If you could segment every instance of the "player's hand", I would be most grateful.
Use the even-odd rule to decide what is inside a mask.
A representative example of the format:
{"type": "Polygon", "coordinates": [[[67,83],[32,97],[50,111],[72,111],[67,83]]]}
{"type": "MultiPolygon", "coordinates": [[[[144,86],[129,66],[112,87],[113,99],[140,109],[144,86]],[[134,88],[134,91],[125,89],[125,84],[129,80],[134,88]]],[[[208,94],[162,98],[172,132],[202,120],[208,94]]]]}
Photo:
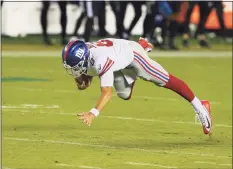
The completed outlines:
{"type": "Polygon", "coordinates": [[[94,114],[93,114],[89,112],[83,112],[85,113],[76,114],[79,116],[79,120],[80,120],[87,125],[90,126],[95,117],[94,114]]]}

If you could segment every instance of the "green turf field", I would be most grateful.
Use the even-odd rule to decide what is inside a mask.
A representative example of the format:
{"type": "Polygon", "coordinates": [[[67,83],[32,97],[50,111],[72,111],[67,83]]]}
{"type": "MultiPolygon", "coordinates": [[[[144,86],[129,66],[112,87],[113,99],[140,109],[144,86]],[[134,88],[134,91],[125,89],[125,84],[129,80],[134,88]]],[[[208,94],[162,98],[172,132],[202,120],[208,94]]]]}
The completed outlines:
{"type": "MultiPolygon", "coordinates": [[[[213,133],[211,137],[204,135],[200,124],[195,124],[193,108],[184,100],[169,90],[159,88],[154,85],[138,80],[135,86],[133,96],[130,101],[123,101],[114,94],[112,100],[97,119],[93,123],[90,128],[86,126],[77,120],[76,113],[91,109],[99,95],[99,85],[98,78],[94,79],[93,85],[86,90],[81,92],[77,90],[73,81],[66,73],[62,66],[60,56],[41,56],[41,52],[47,52],[39,47],[37,49],[21,57],[14,57],[18,53],[9,51],[2,59],[2,143],[2,161],[4,169],[32,169],[87,168],[91,169],[126,168],[232,168],[232,64],[232,57],[214,57],[213,53],[204,53],[198,57],[178,57],[157,57],[156,52],[150,55],[165,67],[168,71],[184,80],[195,92],[200,99],[208,99],[212,103],[213,133]]],[[[168,52],[167,56],[172,56],[172,52],[168,52]]],[[[190,52],[191,56],[196,54],[190,52]]],[[[216,56],[220,54],[216,52],[216,56]]]]}

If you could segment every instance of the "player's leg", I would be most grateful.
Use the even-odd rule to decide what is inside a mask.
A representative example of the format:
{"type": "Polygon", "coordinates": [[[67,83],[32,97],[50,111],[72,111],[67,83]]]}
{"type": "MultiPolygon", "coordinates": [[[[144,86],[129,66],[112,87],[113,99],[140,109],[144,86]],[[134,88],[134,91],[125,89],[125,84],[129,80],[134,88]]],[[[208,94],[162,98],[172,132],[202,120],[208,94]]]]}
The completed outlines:
{"type": "Polygon", "coordinates": [[[94,17],[93,2],[91,1],[85,1],[81,3],[84,3],[85,11],[86,9],[87,18],[85,26],[85,30],[83,36],[84,39],[87,43],[90,39],[90,37],[92,32],[93,22],[94,17]]]}
{"type": "Polygon", "coordinates": [[[125,100],[129,100],[131,97],[133,89],[135,82],[136,81],[132,81],[131,85],[130,83],[129,85],[125,77],[124,78],[124,74],[120,71],[116,71],[118,72],[114,72],[114,87],[116,91],[118,96],[121,98],[125,100]]]}
{"type": "Polygon", "coordinates": [[[197,37],[199,42],[199,45],[202,47],[210,48],[210,44],[207,41],[207,39],[205,35],[205,24],[208,18],[210,11],[211,13],[212,8],[210,5],[210,8],[207,1],[202,1],[204,2],[198,2],[200,13],[200,19],[197,29],[195,33],[195,37],[197,37]]]}
{"type": "Polygon", "coordinates": [[[116,31],[115,36],[116,36],[120,37],[121,33],[120,31],[121,27],[122,21],[120,17],[121,10],[120,7],[120,2],[118,1],[109,1],[109,3],[113,12],[115,16],[115,21],[116,23],[115,28],[116,26],[116,31]]]}
{"type": "Polygon", "coordinates": [[[129,39],[131,35],[131,32],[139,20],[142,14],[142,8],[141,10],[142,2],[137,1],[133,1],[131,2],[134,8],[134,11],[135,15],[128,29],[129,30],[127,30],[123,33],[123,37],[126,39],[129,39]]]}
{"type": "Polygon", "coordinates": [[[224,22],[224,13],[223,11],[224,7],[222,2],[220,1],[215,1],[214,3],[213,1],[216,10],[220,26],[220,32],[225,38],[225,30],[226,30],[224,22]]]}
{"type": "MultiPolygon", "coordinates": [[[[179,49],[175,44],[175,39],[177,34],[177,30],[179,26],[179,25],[176,19],[171,19],[169,24],[168,31],[169,29],[168,39],[168,43],[169,49],[174,50],[179,50],[179,49]]],[[[177,15],[179,14],[180,10],[181,2],[177,1],[178,2],[172,1],[168,1],[168,3],[171,7],[172,11],[172,14],[176,16],[177,15]]]]}
{"type": "Polygon", "coordinates": [[[82,12],[78,19],[77,19],[74,31],[73,30],[73,35],[74,37],[78,37],[78,35],[77,34],[79,33],[77,33],[84,19],[85,19],[86,15],[85,11],[83,12],[82,12]]]}
{"type": "Polygon", "coordinates": [[[94,1],[95,6],[96,8],[95,10],[98,20],[99,31],[98,36],[101,37],[106,37],[108,34],[105,28],[106,24],[106,10],[105,12],[106,6],[106,2],[104,1],[94,1]]]}
{"type": "Polygon", "coordinates": [[[156,8],[155,9],[156,2],[148,1],[146,2],[147,10],[146,16],[143,23],[143,32],[142,37],[149,37],[151,32],[154,28],[155,24],[154,20],[155,14],[154,12],[156,8]]]}
{"type": "Polygon", "coordinates": [[[61,36],[62,40],[61,38],[61,44],[65,44],[67,43],[65,37],[66,37],[66,33],[67,17],[67,11],[66,7],[67,3],[66,1],[58,1],[58,3],[60,8],[61,14],[60,19],[61,29],[62,27],[61,36]]]}
{"type": "Polygon", "coordinates": [[[211,127],[212,123],[210,114],[208,113],[210,112],[208,103],[207,107],[202,105],[205,104],[197,98],[192,91],[185,82],[174,76],[174,75],[170,74],[158,63],[149,58],[147,54],[144,50],[139,44],[133,43],[134,55],[134,60],[132,66],[134,67],[135,71],[137,74],[137,76],[147,81],[148,81],[152,82],[158,86],[166,88],[171,90],[175,92],[192,104],[196,113],[198,114],[200,119],[202,123],[204,133],[207,134],[211,131],[211,127]]]}
{"type": "Polygon", "coordinates": [[[48,37],[47,30],[47,15],[50,3],[49,1],[42,1],[42,9],[40,19],[41,24],[42,28],[43,39],[45,44],[48,45],[52,45],[52,44],[49,39],[48,37]]]}
{"type": "Polygon", "coordinates": [[[191,15],[195,5],[197,2],[195,1],[188,1],[187,3],[188,7],[185,17],[184,24],[182,25],[184,25],[183,40],[183,45],[184,47],[188,47],[189,45],[188,41],[189,39],[190,29],[189,31],[189,26],[191,15]]]}

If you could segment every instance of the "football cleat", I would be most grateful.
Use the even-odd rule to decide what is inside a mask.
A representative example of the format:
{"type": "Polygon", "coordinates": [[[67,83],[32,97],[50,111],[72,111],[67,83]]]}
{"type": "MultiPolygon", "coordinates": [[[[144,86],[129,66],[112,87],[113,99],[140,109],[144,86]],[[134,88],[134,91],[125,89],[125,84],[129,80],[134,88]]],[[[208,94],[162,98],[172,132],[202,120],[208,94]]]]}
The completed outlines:
{"type": "Polygon", "coordinates": [[[145,51],[150,52],[152,51],[153,45],[150,43],[145,39],[141,37],[140,37],[138,41],[139,44],[143,47],[145,51]]]}
{"type": "Polygon", "coordinates": [[[210,112],[210,105],[209,101],[205,100],[202,100],[201,102],[203,106],[203,108],[198,114],[199,119],[202,125],[204,134],[210,134],[212,129],[212,118],[210,112]]]}

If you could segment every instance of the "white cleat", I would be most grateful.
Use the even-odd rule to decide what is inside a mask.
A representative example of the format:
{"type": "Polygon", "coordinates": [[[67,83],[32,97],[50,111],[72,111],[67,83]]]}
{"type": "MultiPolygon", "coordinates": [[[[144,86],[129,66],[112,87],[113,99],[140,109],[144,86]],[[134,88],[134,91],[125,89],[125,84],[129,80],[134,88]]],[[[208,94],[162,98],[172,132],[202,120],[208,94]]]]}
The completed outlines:
{"type": "Polygon", "coordinates": [[[143,47],[146,52],[151,52],[153,48],[153,45],[147,41],[147,39],[142,38],[141,36],[138,41],[139,44],[143,47]]]}
{"type": "Polygon", "coordinates": [[[205,100],[202,100],[201,102],[203,106],[203,109],[199,112],[197,113],[200,121],[202,125],[204,134],[210,134],[212,129],[212,118],[210,112],[210,105],[209,101],[205,100]]]}

